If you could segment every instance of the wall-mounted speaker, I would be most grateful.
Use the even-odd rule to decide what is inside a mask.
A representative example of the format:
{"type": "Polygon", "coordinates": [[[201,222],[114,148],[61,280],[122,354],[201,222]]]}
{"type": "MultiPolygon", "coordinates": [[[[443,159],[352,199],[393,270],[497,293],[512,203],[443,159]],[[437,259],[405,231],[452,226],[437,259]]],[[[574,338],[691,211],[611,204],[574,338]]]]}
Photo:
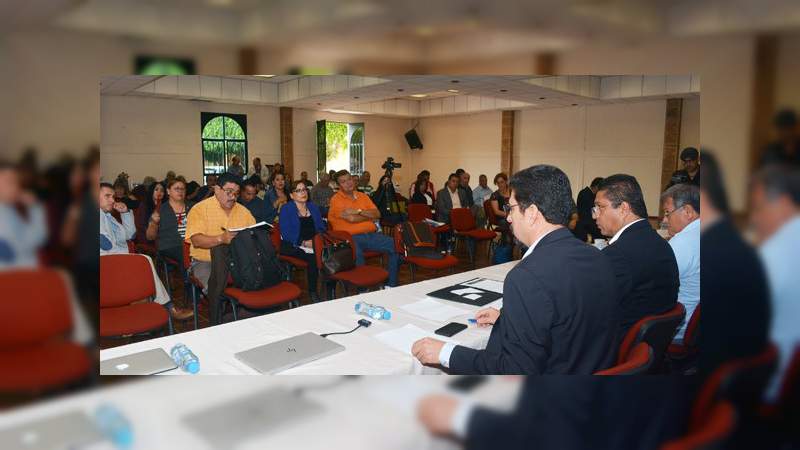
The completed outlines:
{"type": "Polygon", "coordinates": [[[412,149],[423,149],[423,145],[417,133],[413,128],[404,134],[404,136],[411,150],[412,149]]]}

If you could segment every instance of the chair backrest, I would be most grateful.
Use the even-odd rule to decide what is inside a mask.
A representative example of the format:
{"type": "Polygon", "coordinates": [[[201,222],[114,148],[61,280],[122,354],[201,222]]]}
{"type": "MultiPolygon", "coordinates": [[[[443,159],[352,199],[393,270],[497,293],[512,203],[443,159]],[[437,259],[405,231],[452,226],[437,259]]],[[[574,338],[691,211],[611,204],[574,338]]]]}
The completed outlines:
{"type": "Polygon", "coordinates": [[[665,313],[657,315],[647,316],[641,319],[633,325],[626,335],[620,347],[617,360],[617,364],[622,364],[627,358],[630,351],[640,342],[647,342],[653,349],[655,365],[662,360],[665,352],[675,335],[679,326],[685,315],[685,308],[680,302],[676,302],[676,304],[672,309],[665,313]]]}
{"type": "Polygon", "coordinates": [[[408,204],[408,220],[411,222],[419,222],[425,219],[432,219],[432,213],[429,205],[422,204],[408,204]]]}
{"type": "Polygon", "coordinates": [[[761,401],[765,389],[776,367],[778,356],[778,350],[774,344],[770,344],[762,352],[757,355],[728,362],[717,368],[707,379],[700,390],[692,407],[689,425],[691,430],[695,430],[704,426],[704,418],[708,415],[714,404],[721,400],[728,400],[740,411],[756,411],[761,401]]]}
{"type": "MultiPolygon", "coordinates": [[[[356,244],[352,237],[352,235],[348,232],[340,230],[327,230],[327,235],[334,239],[342,241],[347,241],[351,247],[353,260],[355,261],[356,244]]],[[[324,248],[325,244],[322,233],[317,233],[314,237],[313,242],[314,252],[316,259],[317,267],[322,269],[322,249],[324,248]]]]}
{"type": "Polygon", "coordinates": [[[281,242],[282,240],[280,232],[279,224],[275,223],[272,229],[269,234],[270,236],[271,242],[276,253],[280,254],[281,242]]]}
{"type": "Polygon", "coordinates": [[[450,220],[452,228],[456,231],[468,231],[476,228],[475,220],[469,208],[453,208],[450,213],[450,220]]]}
{"type": "Polygon", "coordinates": [[[191,246],[189,243],[184,241],[183,246],[183,257],[184,269],[188,270],[190,268],[191,264],[191,258],[190,254],[191,246]]]}
{"type": "Polygon", "coordinates": [[[666,443],[660,447],[660,450],[695,450],[719,448],[728,448],[729,439],[733,436],[738,420],[735,408],[730,402],[722,401],[714,404],[710,409],[701,426],[694,429],[684,436],[666,443]]]}
{"type": "Polygon", "coordinates": [[[0,348],[12,349],[41,342],[65,333],[72,329],[73,321],[70,300],[71,291],[63,273],[53,269],[33,269],[29,270],[13,270],[0,272],[0,290],[3,298],[0,302],[0,348]]]}
{"type": "Polygon", "coordinates": [[[152,270],[147,256],[135,254],[131,255],[119,254],[100,256],[100,308],[124,306],[132,302],[152,298],[156,293],[152,270]]]}
{"type": "Polygon", "coordinates": [[[595,375],[631,375],[644,374],[649,370],[653,363],[653,349],[645,342],[639,342],[628,354],[626,360],[622,363],[608,369],[596,372],[595,375]]]}
{"type": "Polygon", "coordinates": [[[695,348],[697,343],[697,338],[699,334],[699,328],[701,309],[701,303],[698,303],[695,308],[687,324],[686,330],[684,334],[684,346],[691,350],[695,348]]]}
{"type": "Polygon", "coordinates": [[[485,214],[487,221],[487,223],[493,226],[497,226],[497,218],[492,207],[491,200],[487,200],[483,202],[483,206],[485,214]]]}

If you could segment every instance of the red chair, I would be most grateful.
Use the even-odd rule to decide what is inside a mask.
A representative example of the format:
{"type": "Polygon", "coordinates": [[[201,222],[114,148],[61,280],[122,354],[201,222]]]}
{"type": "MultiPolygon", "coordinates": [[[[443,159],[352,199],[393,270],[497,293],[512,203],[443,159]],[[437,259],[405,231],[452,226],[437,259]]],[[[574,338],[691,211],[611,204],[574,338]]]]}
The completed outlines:
{"type": "Polygon", "coordinates": [[[167,325],[170,335],[172,331],[172,324],[170,316],[164,307],[151,301],[141,302],[143,300],[151,300],[156,293],[151,267],[147,257],[143,255],[114,254],[100,256],[100,337],[125,336],[147,333],[162,329],[167,325]]]}
{"type": "Polygon", "coordinates": [[[308,264],[303,260],[299,258],[280,254],[281,244],[282,239],[281,237],[279,224],[275,223],[270,234],[271,241],[275,250],[278,255],[279,260],[286,262],[290,268],[289,277],[290,277],[288,281],[292,279],[292,274],[294,269],[297,268],[308,270],[308,264]]]}
{"type": "Polygon", "coordinates": [[[595,372],[595,375],[635,375],[647,373],[653,363],[653,349],[645,342],[639,342],[628,354],[626,360],[622,363],[607,369],[595,372]]]}
{"type": "Polygon", "coordinates": [[[483,206],[487,222],[487,229],[493,230],[493,227],[498,227],[498,219],[491,204],[491,200],[487,200],[483,202],[483,206]]]}
{"type": "Polygon", "coordinates": [[[668,348],[667,352],[670,359],[677,360],[685,359],[689,357],[694,356],[697,352],[697,338],[699,329],[701,304],[698,304],[694,310],[690,319],[687,325],[682,344],[671,343],[668,348]]]}
{"type": "MultiPolygon", "coordinates": [[[[387,271],[382,268],[367,265],[357,266],[350,270],[337,273],[329,276],[322,269],[322,250],[324,247],[323,237],[318,233],[314,239],[314,248],[317,265],[320,269],[321,279],[324,285],[329,280],[341,284],[346,295],[348,292],[348,287],[351,286],[358,290],[367,289],[374,286],[383,285],[387,280],[389,275],[387,271]]],[[[356,244],[349,232],[342,231],[329,231],[328,233],[332,238],[343,241],[347,241],[351,245],[353,260],[355,261],[356,244]]],[[[328,290],[328,299],[335,299],[335,286],[328,290]]]]}
{"type": "Polygon", "coordinates": [[[736,411],[732,404],[726,401],[721,401],[714,404],[709,410],[705,419],[701,425],[691,429],[688,434],[682,437],[666,443],[660,447],[660,450],[696,450],[720,448],[726,448],[738,422],[736,411]]]}
{"type": "Polygon", "coordinates": [[[57,389],[88,379],[91,373],[92,361],[85,348],[68,340],[66,335],[74,328],[70,301],[71,289],[63,272],[51,269],[5,271],[0,274],[0,290],[4,297],[0,304],[0,392],[15,393],[22,391],[33,393],[57,389]]]}
{"type": "MultiPolygon", "coordinates": [[[[411,222],[420,222],[426,219],[433,219],[433,215],[430,206],[421,204],[408,204],[408,220],[411,222]]],[[[440,226],[432,228],[434,233],[438,234],[450,232],[450,225],[445,224],[440,226]]]]}
{"type": "Polygon", "coordinates": [[[475,267],[475,247],[477,242],[484,241],[491,241],[495,239],[497,235],[494,231],[477,228],[475,221],[469,208],[453,208],[450,213],[450,219],[451,225],[455,233],[456,239],[466,240],[471,264],[475,267]]]}
{"type": "MultiPolygon", "coordinates": [[[[249,309],[260,310],[284,304],[292,305],[301,295],[301,291],[299,287],[293,283],[288,281],[283,281],[274,286],[255,291],[244,291],[238,288],[232,287],[228,287],[222,292],[221,301],[230,301],[232,308],[234,321],[238,319],[238,311],[239,307],[243,306],[249,309]]],[[[224,308],[220,306],[219,310],[221,316],[224,308]]],[[[217,322],[222,324],[222,317],[219,317],[217,322]]]]}
{"type": "MultiPolygon", "coordinates": [[[[435,271],[447,269],[452,273],[454,268],[458,265],[458,259],[449,254],[440,259],[436,259],[417,256],[408,256],[404,244],[402,234],[402,224],[399,224],[395,227],[394,236],[395,249],[403,262],[407,262],[410,268],[412,281],[415,281],[415,273],[417,267],[427,268],[435,271]]],[[[434,248],[436,248],[436,235],[432,232],[434,248]]],[[[425,224],[428,228],[432,230],[430,225],[425,224]]]]}
{"type": "Polygon", "coordinates": [[[677,301],[675,306],[666,313],[644,317],[634,324],[627,333],[620,346],[617,361],[617,366],[628,360],[631,350],[642,341],[649,344],[653,352],[653,363],[650,368],[649,373],[660,369],[665,353],[685,315],[685,307],[677,301]]]}

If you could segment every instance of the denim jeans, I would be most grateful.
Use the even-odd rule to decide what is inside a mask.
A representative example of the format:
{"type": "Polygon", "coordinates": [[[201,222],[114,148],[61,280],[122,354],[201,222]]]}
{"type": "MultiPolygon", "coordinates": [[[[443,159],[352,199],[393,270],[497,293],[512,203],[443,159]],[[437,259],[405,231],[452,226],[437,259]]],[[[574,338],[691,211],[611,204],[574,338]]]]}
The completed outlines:
{"type": "Polygon", "coordinates": [[[394,248],[394,239],[379,233],[373,232],[374,233],[357,234],[352,236],[356,246],[356,265],[363,265],[365,261],[363,254],[363,250],[369,250],[381,252],[387,254],[389,259],[388,266],[389,276],[388,285],[392,287],[397,286],[398,279],[399,257],[394,248]]]}

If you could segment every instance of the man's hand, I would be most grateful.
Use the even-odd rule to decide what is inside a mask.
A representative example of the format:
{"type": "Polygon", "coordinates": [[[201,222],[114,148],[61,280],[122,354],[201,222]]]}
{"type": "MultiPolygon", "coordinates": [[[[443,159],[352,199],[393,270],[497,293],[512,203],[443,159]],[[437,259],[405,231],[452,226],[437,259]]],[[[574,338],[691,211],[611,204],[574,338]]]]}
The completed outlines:
{"type": "Polygon", "coordinates": [[[345,218],[347,218],[344,216],[353,215],[358,215],[360,210],[351,208],[347,208],[342,211],[342,217],[345,218]]]}
{"type": "Polygon", "coordinates": [[[440,364],[439,355],[444,344],[444,342],[431,338],[424,338],[415,342],[412,347],[412,355],[418,359],[423,364],[433,365],[440,364]]]}
{"type": "Polygon", "coordinates": [[[114,203],[113,208],[121,214],[128,212],[128,208],[126,204],[121,202],[118,202],[114,203]]]}
{"type": "Polygon", "coordinates": [[[156,211],[154,211],[151,216],[150,220],[155,224],[158,224],[160,221],[160,214],[156,211]]]}
{"type": "Polygon", "coordinates": [[[238,233],[239,232],[234,232],[226,231],[221,235],[221,243],[224,244],[228,245],[238,233]]]}
{"type": "Polygon", "coordinates": [[[418,418],[422,425],[433,434],[438,435],[447,435],[452,433],[452,421],[458,407],[458,400],[451,396],[438,394],[440,395],[430,395],[421,399],[417,408],[417,412],[418,418]]]}
{"type": "Polygon", "coordinates": [[[500,315],[500,311],[494,308],[487,308],[480,310],[476,313],[475,318],[479,326],[484,327],[492,325],[496,322],[500,315]]]}

